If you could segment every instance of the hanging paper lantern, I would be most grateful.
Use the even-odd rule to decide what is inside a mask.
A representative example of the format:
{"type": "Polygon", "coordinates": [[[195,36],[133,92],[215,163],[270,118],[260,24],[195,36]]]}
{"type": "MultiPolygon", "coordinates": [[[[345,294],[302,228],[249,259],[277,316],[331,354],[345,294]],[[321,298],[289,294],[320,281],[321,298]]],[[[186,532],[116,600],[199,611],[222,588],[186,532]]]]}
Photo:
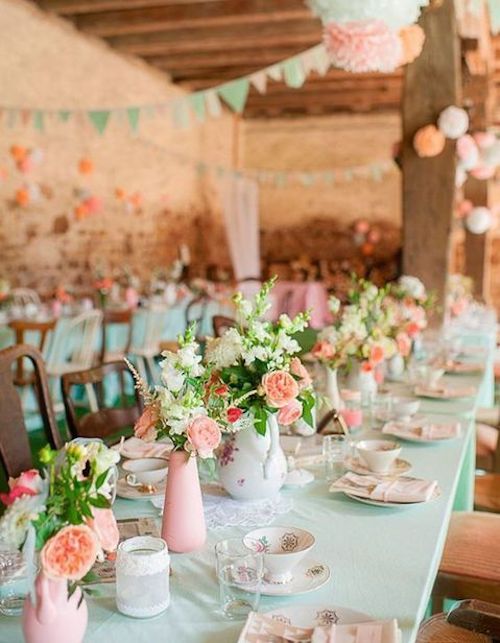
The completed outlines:
{"type": "Polygon", "coordinates": [[[37,202],[41,197],[41,189],[39,185],[35,183],[31,183],[26,186],[30,199],[30,201],[35,202],[37,202]]]}
{"type": "Polygon", "coordinates": [[[414,148],[418,156],[424,158],[438,156],[444,149],[446,141],[444,134],[433,125],[431,124],[419,129],[416,133],[413,140],[414,148]]]}
{"type": "Polygon", "coordinates": [[[389,29],[385,23],[380,20],[350,22],[343,24],[332,22],[325,26],[323,37],[325,45],[333,65],[344,70],[356,73],[369,72],[381,72],[392,73],[398,66],[402,58],[403,50],[401,41],[397,34],[389,29]]]}
{"type": "Polygon", "coordinates": [[[24,187],[19,189],[18,189],[15,194],[15,201],[19,206],[24,207],[28,206],[30,202],[30,196],[28,190],[24,187]]]}
{"type": "Polygon", "coordinates": [[[448,138],[453,139],[457,139],[466,134],[469,128],[469,117],[466,111],[463,109],[452,105],[443,110],[439,116],[438,121],[438,126],[441,132],[448,138]]]}
{"type": "Polygon", "coordinates": [[[324,24],[331,22],[345,23],[355,21],[383,19],[390,29],[397,31],[417,21],[423,6],[427,6],[429,0],[306,0],[306,3],[314,14],[320,18],[324,24]]]}
{"type": "Polygon", "coordinates": [[[456,168],[455,181],[455,185],[457,188],[461,188],[464,184],[467,179],[467,172],[465,168],[459,163],[456,168]]]}
{"type": "Polygon", "coordinates": [[[482,150],[492,147],[496,142],[496,137],[494,133],[489,131],[482,132],[477,132],[472,135],[478,147],[482,150]]]}
{"type": "Polygon", "coordinates": [[[482,162],[486,165],[496,167],[500,165],[500,141],[495,139],[495,143],[482,151],[482,162]]]}
{"type": "Polygon", "coordinates": [[[12,147],[11,145],[10,151],[11,155],[16,162],[23,160],[26,156],[27,152],[26,148],[17,145],[13,145],[12,147]]]}
{"type": "Polygon", "coordinates": [[[44,157],[44,151],[40,148],[35,148],[30,152],[29,157],[33,164],[37,165],[41,163],[43,161],[44,157]]]}
{"type": "Polygon", "coordinates": [[[81,158],[78,165],[78,170],[81,174],[86,175],[91,175],[94,169],[94,165],[91,159],[87,158],[81,158]]]}
{"type": "Polygon", "coordinates": [[[491,166],[485,165],[481,163],[470,170],[470,175],[479,180],[487,180],[492,178],[495,174],[496,168],[491,166]]]}
{"type": "Polygon", "coordinates": [[[463,161],[470,159],[475,158],[478,160],[472,165],[475,165],[479,159],[479,150],[476,142],[474,138],[469,134],[465,134],[458,139],[456,145],[456,151],[459,158],[463,161]]]}
{"type": "Polygon", "coordinates": [[[89,214],[95,214],[101,211],[103,206],[102,201],[98,196],[91,196],[85,200],[82,204],[86,209],[89,214]]]}
{"type": "Polygon", "coordinates": [[[470,213],[473,209],[473,203],[469,199],[465,199],[459,203],[457,209],[456,208],[456,213],[459,218],[463,218],[470,214],[470,213]]]}
{"type": "Polygon", "coordinates": [[[473,234],[484,234],[491,228],[493,221],[493,216],[490,208],[479,206],[472,209],[465,221],[466,228],[473,234]]]}
{"type": "Polygon", "coordinates": [[[402,65],[411,63],[420,56],[425,42],[425,34],[422,28],[418,25],[414,24],[401,30],[399,34],[401,39],[403,54],[400,63],[402,65]]]}

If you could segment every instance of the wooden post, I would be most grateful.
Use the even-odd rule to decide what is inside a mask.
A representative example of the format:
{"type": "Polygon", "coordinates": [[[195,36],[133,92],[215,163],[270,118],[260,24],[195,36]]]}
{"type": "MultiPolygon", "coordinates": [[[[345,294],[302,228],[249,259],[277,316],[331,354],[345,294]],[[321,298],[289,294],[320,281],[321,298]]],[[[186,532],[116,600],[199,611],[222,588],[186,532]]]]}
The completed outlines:
{"type": "Polygon", "coordinates": [[[413,138],[419,127],[436,123],[439,114],[447,105],[461,105],[461,74],[459,42],[453,0],[444,0],[441,5],[423,11],[420,23],[427,36],[422,55],[406,69],[402,106],[403,118],[403,269],[405,273],[417,276],[424,282],[427,288],[436,292],[442,310],[451,255],[451,237],[456,170],[455,145],[452,141],[447,141],[445,149],[439,156],[431,158],[419,158],[413,149],[413,138]]]}

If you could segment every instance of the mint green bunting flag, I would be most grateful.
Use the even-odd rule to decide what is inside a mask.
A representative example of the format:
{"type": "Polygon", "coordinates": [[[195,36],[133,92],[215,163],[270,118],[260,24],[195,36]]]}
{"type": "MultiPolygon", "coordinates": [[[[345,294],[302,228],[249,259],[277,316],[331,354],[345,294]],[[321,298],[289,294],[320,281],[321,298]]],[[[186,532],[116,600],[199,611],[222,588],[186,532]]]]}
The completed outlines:
{"type": "Polygon", "coordinates": [[[201,122],[205,122],[205,116],[206,112],[205,107],[205,92],[195,92],[189,96],[189,101],[198,121],[201,122]]]}
{"type": "Polygon", "coordinates": [[[89,111],[88,114],[89,119],[96,129],[101,136],[105,130],[110,116],[110,112],[106,110],[98,110],[96,111],[89,111]]]}
{"type": "Polygon", "coordinates": [[[178,100],[173,104],[172,111],[172,115],[175,128],[184,129],[189,127],[190,121],[188,106],[188,102],[185,100],[178,100]]]}
{"type": "Polygon", "coordinates": [[[60,110],[59,113],[59,118],[61,122],[67,122],[69,119],[71,115],[71,112],[67,110],[60,110]]]}
{"type": "Polygon", "coordinates": [[[291,58],[283,63],[284,76],[284,80],[287,86],[294,88],[300,88],[304,83],[306,78],[301,62],[299,58],[291,58]]]}
{"type": "Polygon", "coordinates": [[[44,113],[40,111],[36,111],[38,112],[34,112],[33,118],[33,122],[35,129],[39,131],[43,131],[44,127],[44,113]]]}
{"type": "Polygon", "coordinates": [[[241,78],[236,80],[226,83],[217,88],[217,92],[232,109],[236,112],[241,113],[245,106],[249,90],[249,80],[245,78],[241,78]]]}
{"type": "Polygon", "coordinates": [[[489,4],[491,21],[491,29],[494,34],[500,33],[500,0],[489,0],[489,4]]]}
{"type": "Polygon", "coordinates": [[[139,122],[140,111],[138,107],[131,107],[126,110],[128,122],[132,132],[136,132],[138,128],[139,122]]]}

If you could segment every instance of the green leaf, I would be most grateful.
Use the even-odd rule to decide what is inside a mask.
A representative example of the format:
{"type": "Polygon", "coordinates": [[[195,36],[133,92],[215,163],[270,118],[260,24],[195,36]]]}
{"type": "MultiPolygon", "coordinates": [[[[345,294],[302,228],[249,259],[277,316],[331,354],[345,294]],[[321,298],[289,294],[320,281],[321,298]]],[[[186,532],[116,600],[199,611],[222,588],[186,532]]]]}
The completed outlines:
{"type": "Polygon", "coordinates": [[[96,489],[99,489],[106,481],[108,474],[109,470],[106,470],[97,477],[95,484],[96,489]]]}
{"type": "Polygon", "coordinates": [[[258,405],[254,405],[252,408],[254,415],[254,425],[256,430],[259,435],[265,435],[267,428],[267,414],[264,408],[258,405]]]}
{"type": "Polygon", "coordinates": [[[100,494],[97,497],[93,498],[89,498],[89,504],[95,507],[100,508],[109,508],[110,504],[108,499],[104,496],[100,494]]]}

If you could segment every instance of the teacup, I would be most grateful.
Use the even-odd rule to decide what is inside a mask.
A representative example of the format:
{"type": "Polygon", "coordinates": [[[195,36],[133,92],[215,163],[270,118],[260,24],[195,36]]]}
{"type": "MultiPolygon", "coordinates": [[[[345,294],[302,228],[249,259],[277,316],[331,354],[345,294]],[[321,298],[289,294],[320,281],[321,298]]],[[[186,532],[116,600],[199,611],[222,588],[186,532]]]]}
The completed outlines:
{"type": "Polygon", "coordinates": [[[428,369],[427,380],[427,384],[430,389],[434,389],[438,387],[438,382],[446,371],[442,368],[435,367],[430,365],[428,369]]]}
{"type": "Polygon", "coordinates": [[[362,440],[355,445],[360,457],[369,469],[375,473],[387,473],[392,465],[399,455],[401,451],[400,445],[396,442],[385,440],[362,440]]]}
{"type": "Polygon", "coordinates": [[[292,572],[297,565],[313,547],[315,543],[315,538],[310,532],[294,527],[265,527],[249,532],[243,539],[245,546],[250,550],[264,553],[264,580],[270,583],[279,584],[284,584],[289,582],[293,579],[292,572]]]}
{"type": "Polygon", "coordinates": [[[408,397],[409,398],[401,397],[393,398],[392,407],[395,418],[401,420],[406,418],[410,418],[418,412],[420,405],[420,400],[408,397]]]}
{"type": "Polygon", "coordinates": [[[140,458],[138,459],[128,460],[123,463],[122,467],[126,474],[126,481],[130,486],[151,485],[158,484],[163,481],[167,473],[168,463],[165,459],[159,458],[140,458]]]}

